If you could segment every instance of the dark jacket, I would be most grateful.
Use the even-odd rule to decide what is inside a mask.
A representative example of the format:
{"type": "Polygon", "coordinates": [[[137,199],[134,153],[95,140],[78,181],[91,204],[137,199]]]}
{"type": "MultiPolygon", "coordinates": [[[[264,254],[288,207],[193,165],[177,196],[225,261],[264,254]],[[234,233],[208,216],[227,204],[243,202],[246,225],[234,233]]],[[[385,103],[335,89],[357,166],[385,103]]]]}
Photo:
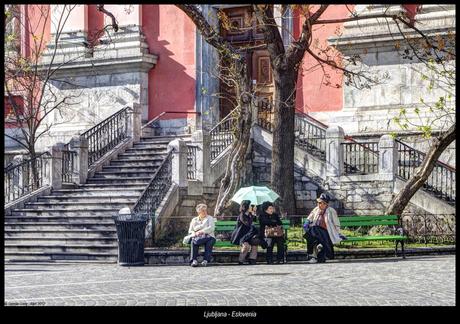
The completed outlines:
{"type": "Polygon", "coordinates": [[[253,226],[254,216],[251,214],[247,214],[241,213],[238,217],[237,224],[234,231],[232,232],[231,239],[231,243],[237,245],[243,244],[244,242],[248,242],[254,235],[258,235],[258,232],[254,225],[253,226]]]}
{"type": "Polygon", "coordinates": [[[265,238],[265,228],[266,226],[273,227],[278,225],[282,225],[282,223],[280,219],[278,214],[274,213],[270,215],[264,212],[262,212],[259,217],[260,230],[259,234],[261,239],[265,238]]]}

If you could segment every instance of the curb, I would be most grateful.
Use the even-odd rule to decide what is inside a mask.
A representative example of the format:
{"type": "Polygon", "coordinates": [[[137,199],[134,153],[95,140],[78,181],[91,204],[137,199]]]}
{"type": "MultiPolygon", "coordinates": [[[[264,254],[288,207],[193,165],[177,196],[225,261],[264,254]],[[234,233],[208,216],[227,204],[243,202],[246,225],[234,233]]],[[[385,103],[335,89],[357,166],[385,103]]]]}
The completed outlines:
{"type": "MultiPolygon", "coordinates": [[[[146,248],[144,253],[146,264],[189,264],[190,250],[161,250],[150,248],[146,248]]],[[[395,257],[394,249],[354,249],[351,251],[335,251],[335,260],[352,259],[380,258],[383,257],[395,257]]],[[[456,254],[456,246],[446,246],[442,247],[425,247],[405,249],[405,257],[425,255],[433,255],[456,254]]],[[[239,250],[224,251],[215,250],[213,253],[213,263],[223,264],[238,263],[239,250]]],[[[305,250],[293,250],[287,252],[287,262],[307,261],[307,254],[305,250]]],[[[265,254],[267,253],[263,250],[258,252],[257,263],[265,263],[265,254]]],[[[402,258],[400,248],[398,248],[398,257],[402,258]]],[[[199,256],[203,256],[203,252],[201,248],[199,256]]]]}

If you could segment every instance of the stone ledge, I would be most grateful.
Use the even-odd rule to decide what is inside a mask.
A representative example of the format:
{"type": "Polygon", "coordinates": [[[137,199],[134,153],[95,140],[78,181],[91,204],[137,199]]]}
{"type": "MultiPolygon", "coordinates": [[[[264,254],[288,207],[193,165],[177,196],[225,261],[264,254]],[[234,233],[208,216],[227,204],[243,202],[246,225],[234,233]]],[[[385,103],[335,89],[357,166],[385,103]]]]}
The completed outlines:
{"type": "MultiPolygon", "coordinates": [[[[163,250],[152,248],[145,248],[145,264],[186,264],[189,262],[190,250],[180,249],[182,250],[163,250]]],[[[348,259],[357,259],[387,257],[394,257],[394,249],[355,249],[346,251],[335,251],[335,260],[348,259]]],[[[419,255],[456,254],[456,246],[443,246],[441,247],[425,247],[405,249],[406,257],[419,255]]],[[[239,250],[225,251],[216,249],[213,253],[213,263],[219,264],[238,263],[239,250]]],[[[305,250],[293,250],[288,252],[287,258],[288,262],[299,262],[307,260],[307,254],[305,250]]],[[[265,263],[265,251],[263,250],[258,252],[257,263],[265,263]]],[[[202,260],[203,252],[201,247],[198,260],[202,260]]],[[[398,247],[398,257],[401,257],[400,247],[398,247]]]]}

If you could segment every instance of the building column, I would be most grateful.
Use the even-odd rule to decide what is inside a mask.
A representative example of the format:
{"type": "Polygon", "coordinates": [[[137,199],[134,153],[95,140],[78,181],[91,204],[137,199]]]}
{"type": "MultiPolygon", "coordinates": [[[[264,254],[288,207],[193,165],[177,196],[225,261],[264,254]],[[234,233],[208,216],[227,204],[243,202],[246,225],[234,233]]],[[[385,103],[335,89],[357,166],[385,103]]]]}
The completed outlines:
{"type": "Polygon", "coordinates": [[[65,40],[65,44],[73,43],[74,44],[83,46],[83,42],[86,40],[88,29],[88,5],[83,5],[51,5],[51,35],[53,39],[59,31],[62,33],[60,37],[60,42],[65,40]]]}

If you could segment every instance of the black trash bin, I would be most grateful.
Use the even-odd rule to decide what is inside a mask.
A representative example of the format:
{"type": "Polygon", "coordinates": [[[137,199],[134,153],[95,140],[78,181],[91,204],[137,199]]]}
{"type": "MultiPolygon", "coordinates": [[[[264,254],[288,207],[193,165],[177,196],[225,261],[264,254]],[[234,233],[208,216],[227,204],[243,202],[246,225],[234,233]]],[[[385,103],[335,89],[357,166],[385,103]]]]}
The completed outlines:
{"type": "Polygon", "coordinates": [[[148,216],[145,214],[121,214],[119,215],[113,216],[115,222],[118,240],[118,264],[122,266],[144,266],[144,252],[145,230],[147,224],[148,216]]]}

